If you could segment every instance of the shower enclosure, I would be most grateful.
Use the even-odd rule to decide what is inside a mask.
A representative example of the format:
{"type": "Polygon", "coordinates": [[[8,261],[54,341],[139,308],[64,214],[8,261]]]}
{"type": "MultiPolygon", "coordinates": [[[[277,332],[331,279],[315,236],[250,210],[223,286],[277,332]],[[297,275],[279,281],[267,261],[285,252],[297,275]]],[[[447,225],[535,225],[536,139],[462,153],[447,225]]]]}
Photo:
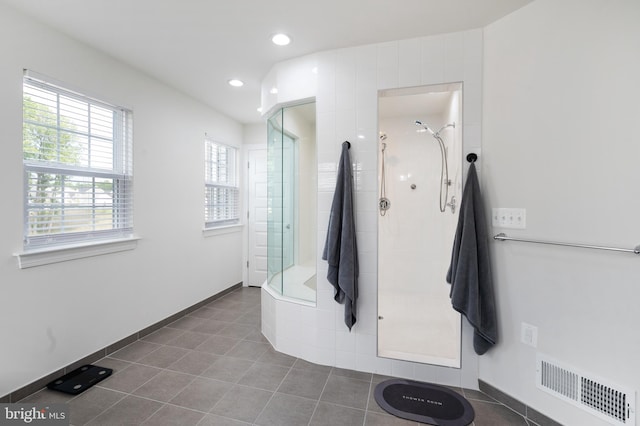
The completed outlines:
{"type": "Polygon", "coordinates": [[[317,190],[315,120],[315,103],[308,103],[278,109],[268,120],[267,167],[267,283],[269,288],[279,296],[315,303],[316,297],[316,198],[317,190]]]}
{"type": "Polygon", "coordinates": [[[379,121],[380,141],[379,182],[380,198],[378,223],[378,356],[457,368],[461,367],[461,316],[452,308],[449,296],[450,285],[445,280],[451,256],[462,186],[462,133],[461,112],[462,90],[461,84],[456,83],[428,87],[382,91],[379,97],[379,121]]]}

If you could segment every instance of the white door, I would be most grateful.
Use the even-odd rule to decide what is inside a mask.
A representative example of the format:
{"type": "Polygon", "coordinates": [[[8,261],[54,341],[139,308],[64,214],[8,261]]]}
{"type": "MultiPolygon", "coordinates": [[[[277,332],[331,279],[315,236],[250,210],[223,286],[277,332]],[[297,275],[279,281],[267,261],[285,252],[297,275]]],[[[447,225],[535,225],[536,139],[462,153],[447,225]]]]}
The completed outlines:
{"type": "Polygon", "coordinates": [[[248,286],[261,286],[267,278],[267,149],[265,147],[258,149],[250,149],[248,152],[248,161],[249,165],[248,174],[248,186],[249,190],[248,211],[249,215],[248,220],[248,286]]]}

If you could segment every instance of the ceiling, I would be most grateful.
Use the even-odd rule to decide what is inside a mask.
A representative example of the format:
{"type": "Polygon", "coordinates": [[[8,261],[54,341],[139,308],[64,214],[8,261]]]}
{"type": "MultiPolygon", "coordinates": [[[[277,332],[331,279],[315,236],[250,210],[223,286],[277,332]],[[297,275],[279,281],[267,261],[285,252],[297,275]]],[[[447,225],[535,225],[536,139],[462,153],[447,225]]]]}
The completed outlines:
{"type": "Polygon", "coordinates": [[[524,6],[534,0],[325,0],[309,2],[302,0],[69,0],[0,0],[5,3],[64,33],[112,56],[205,103],[241,123],[256,123],[262,120],[256,109],[260,103],[260,83],[274,64],[283,60],[324,50],[480,28],[524,6]],[[283,31],[292,38],[291,45],[283,47],[272,45],[271,35],[283,31]],[[239,89],[228,86],[227,81],[233,77],[243,80],[245,85],[239,89]]]}

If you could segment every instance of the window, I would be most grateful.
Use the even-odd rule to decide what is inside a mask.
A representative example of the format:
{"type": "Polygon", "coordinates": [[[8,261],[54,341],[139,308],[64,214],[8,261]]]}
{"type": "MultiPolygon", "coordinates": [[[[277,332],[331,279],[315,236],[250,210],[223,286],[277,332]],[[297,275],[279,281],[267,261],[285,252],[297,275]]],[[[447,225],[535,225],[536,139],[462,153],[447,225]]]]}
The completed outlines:
{"type": "Polygon", "coordinates": [[[237,149],[205,138],[205,228],[210,228],[239,223],[239,192],[237,174],[237,149]]]}
{"type": "Polygon", "coordinates": [[[131,237],[133,224],[132,213],[132,150],[131,111],[95,100],[44,81],[26,71],[23,83],[23,156],[25,197],[24,238],[24,250],[95,241],[131,237]]]}

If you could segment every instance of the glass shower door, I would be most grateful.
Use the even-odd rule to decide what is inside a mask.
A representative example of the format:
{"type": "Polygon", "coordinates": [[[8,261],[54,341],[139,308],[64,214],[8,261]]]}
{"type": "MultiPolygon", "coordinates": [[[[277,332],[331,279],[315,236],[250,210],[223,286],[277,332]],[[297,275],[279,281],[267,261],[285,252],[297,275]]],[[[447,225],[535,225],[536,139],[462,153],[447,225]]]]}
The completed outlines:
{"type": "Polygon", "coordinates": [[[295,140],[282,131],[283,109],[274,114],[268,121],[268,163],[267,167],[268,179],[268,204],[267,223],[268,231],[267,235],[268,255],[268,274],[267,278],[270,285],[281,294],[283,293],[283,276],[282,272],[294,265],[295,259],[295,206],[296,182],[295,175],[296,167],[295,140]]]}

